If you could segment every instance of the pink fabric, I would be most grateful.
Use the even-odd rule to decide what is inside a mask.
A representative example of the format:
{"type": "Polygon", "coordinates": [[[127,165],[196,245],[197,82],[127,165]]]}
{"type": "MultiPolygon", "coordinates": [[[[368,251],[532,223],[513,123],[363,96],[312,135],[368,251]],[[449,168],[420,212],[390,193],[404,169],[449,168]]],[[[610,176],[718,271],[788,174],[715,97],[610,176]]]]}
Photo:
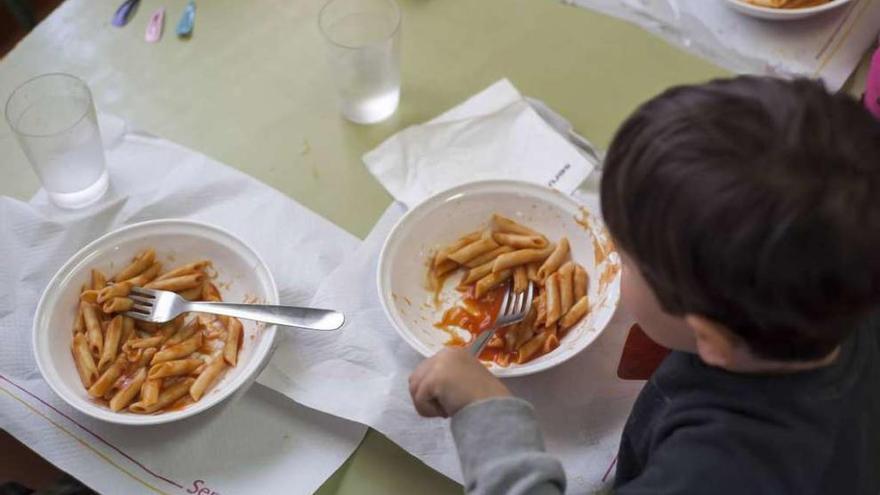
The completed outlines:
{"type": "Polygon", "coordinates": [[[880,120],[880,47],[876,52],[874,53],[869,71],[864,98],[864,104],[873,115],[880,120]]]}

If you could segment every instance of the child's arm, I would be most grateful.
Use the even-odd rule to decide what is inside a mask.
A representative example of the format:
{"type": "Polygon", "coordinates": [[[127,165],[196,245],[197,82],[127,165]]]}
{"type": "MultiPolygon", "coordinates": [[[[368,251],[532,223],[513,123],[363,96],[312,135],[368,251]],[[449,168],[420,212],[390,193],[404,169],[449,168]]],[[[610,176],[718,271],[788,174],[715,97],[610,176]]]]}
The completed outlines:
{"type": "Polygon", "coordinates": [[[543,440],[537,425],[531,405],[526,401],[512,397],[506,387],[479,362],[463,349],[447,349],[426,360],[414,371],[409,380],[410,392],[417,411],[425,417],[452,417],[451,426],[463,471],[466,492],[476,494],[562,494],[565,487],[565,475],[559,460],[544,452],[543,440]]]}

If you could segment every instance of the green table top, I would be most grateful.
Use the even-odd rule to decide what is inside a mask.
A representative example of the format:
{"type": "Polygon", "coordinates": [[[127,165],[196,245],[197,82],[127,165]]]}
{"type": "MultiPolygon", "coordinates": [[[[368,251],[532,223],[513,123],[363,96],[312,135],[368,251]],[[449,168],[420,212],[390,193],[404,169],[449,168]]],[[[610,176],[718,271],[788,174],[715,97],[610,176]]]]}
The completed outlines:
{"type": "MultiPolygon", "coordinates": [[[[508,77],[524,94],[539,98],[567,117],[579,132],[604,148],[616,127],[637,104],[669,86],[726,75],[723,70],[683,52],[629,24],[549,0],[402,0],[402,99],[397,114],[384,123],[368,127],[351,124],[340,117],[315,18],[322,0],[278,2],[200,1],[192,40],[180,41],[172,33],[186,0],[143,0],[136,16],[121,30],[108,23],[120,0],[68,0],[19,44],[0,64],[0,99],[5,100],[14,87],[35,74],[61,71],[78,75],[90,84],[99,110],[119,115],[134,125],[187,146],[237,168],[274,187],[356,235],[363,237],[392,199],[361,165],[360,156],[399,129],[431,118],[502,77],[508,77]],[[165,37],[153,46],[142,41],[148,14],[163,4],[167,9],[165,37]]],[[[318,492],[324,494],[410,493],[416,485],[423,494],[460,492],[460,486],[436,473],[372,430],[354,455],[318,492]]],[[[38,189],[37,180],[4,120],[0,126],[0,194],[26,199],[38,189]]]]}

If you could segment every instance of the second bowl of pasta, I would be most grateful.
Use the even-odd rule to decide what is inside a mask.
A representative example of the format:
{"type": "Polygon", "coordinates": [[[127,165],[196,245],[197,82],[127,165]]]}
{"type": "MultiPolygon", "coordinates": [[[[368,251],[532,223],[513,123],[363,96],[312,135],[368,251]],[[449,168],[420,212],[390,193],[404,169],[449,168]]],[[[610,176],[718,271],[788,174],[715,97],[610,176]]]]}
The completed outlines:
{"type": "Polygon", "coordinates": [[[125,315],[133,303],[128,294],[132,286],[174,291],[186,299],[197,300],[278,304],[278,292],[270,271],[258,254],[233,234],[217,227],[193,221],[169,219],[148,221],[123,227],[98,238],[71,257],[50,281],[38,304],[33,327],[33,346],[39,370],[54,392],[76,409],[92,417],[114,423],[136,425],[167,423],[200,413],[249,385],[269,359],[274,343],[276,327],[238,319],[189,313],[164,324],[148,324],[125,315]]]}
{"type": "Polygon", "coordinates": [[[530,281],[534,289],[532,308],[524,322],[500,330],[479,357],[497,377],[525,376],[561,364],[591,344],[603,331],[618,305],[620,286],[620,259],[597,215],[568,197],[548,187],[516,181],[494,180],[468,184],[445,191],[416,206],[399,221],[387,239],[380,256],[377,283],[384,311],[401,337],[426,357],[449,345],[465,346],[491,324],[506,288],[522,292],[530,281]]]}

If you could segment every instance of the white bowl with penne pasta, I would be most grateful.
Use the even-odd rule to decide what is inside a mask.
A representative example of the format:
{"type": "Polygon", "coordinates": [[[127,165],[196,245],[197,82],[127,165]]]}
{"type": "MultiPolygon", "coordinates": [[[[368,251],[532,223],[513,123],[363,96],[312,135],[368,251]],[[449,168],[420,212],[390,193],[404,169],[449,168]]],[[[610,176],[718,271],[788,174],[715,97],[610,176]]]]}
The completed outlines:
{"type": "Polygon", "coordinates": [[[559,365],[585,349],[600,335],[616,310],[620,293],[620,260],[598,215],[555,190],[535,184],[516,181],[494,180],[466,184],[433,196],[405,214],[390,233],[380,255],[377,284],[384,311],[401,337],[423,356],[430,356],[449,345],[467,345],[484,329],[490,326],[507,286],[521,294],[531,281],[535,290],[532,307],[524,322],[499,330],[479,357],[496,376],[505,377],[528,375],[559,365]]]}
{"type": "Polygon", "coordinates": [[[188,299],[278,304],[278,291],[268,267],[256,252],[233,234],[212,225],[186,220],[169,219],[149,221],[126,226],[96,239],[69,259],[50,281],[37,306],[33,328],[33,346],[39,370],[55,393],[77,410],[97,419],[119,424],[142,425],[172,422],[202,412],[250,385],[268,361],[274,346],[276,327],[238,319],[187,313],[165,324],[149,324],[125,315],[132,303],[128,291],[135,285],[171,290],[188,299]]]}
{"type": "Polygon", "coordinates": [[[849,3],[853,0],[725,0],[729,7],[741,13],[761,19],[786,21],[803,19],[837,9],[849,3]]]}

